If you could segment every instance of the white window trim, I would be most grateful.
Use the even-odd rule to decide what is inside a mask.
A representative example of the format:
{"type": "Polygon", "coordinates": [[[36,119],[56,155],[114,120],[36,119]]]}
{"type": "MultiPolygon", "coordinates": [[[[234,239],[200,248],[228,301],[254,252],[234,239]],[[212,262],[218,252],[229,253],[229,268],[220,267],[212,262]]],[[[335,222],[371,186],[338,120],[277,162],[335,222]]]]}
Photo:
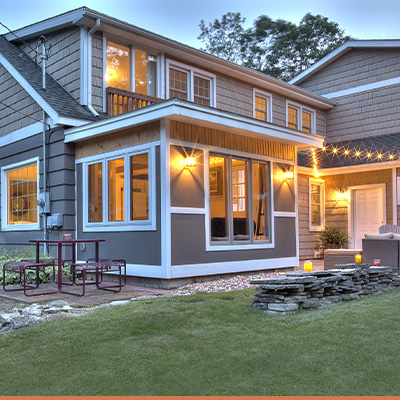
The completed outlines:
{"type": "Polygon", "coordinates": [[[266,115],[267,119],[265,120],[257,120],[272,123],[272,95],[269,93],[253,88],[253,117],[256,118],[256,105],[255,96],[260,97],[266,100],[267,106],[266,115]]]}
{"type": "Polygon", "coordinates": [[[303,111],[311,114],[311,134],[316,134],[316,111],[312,109],[297,103],[290,101],[286,100],[286,126],[289,127],[288,114],[288,108],[290,107],[294,108],[298,110],[297,117],[297,126],[298,126],[297,130],[302,131],[302,115],[303,111]]]}
{"type": "Polygon", "coordinates": [[[161,71],[160,62],[162,59],[161,55],[154,52],[149,51],[140,47],[136,47],[130,43],[125,40],[120,40],[120,39],[103,35],[103,61],[102,65],[103,71],[102,70],[103,93],[103,112],[107,112],[106,105],[107,100],[106,96],[107,82],[105,78],[106,73],[107,69],[107,46],[109,41],[129,48],[130,54],[130,91],[133,92],[135,91],[135,49],[141,50],[147,52],[152,55],[156,57],[157,61],[157,66],[156,75],[158,81],[156,87],[156,97],[161,97],[160,94],[161,71]]]}
{"type": "Polygon", "coordinates": [[[26,166],[30,166],[36,163],[37,169],[37,194],[39,195],[40,188],[39,187],[39,157],[35,157],[24,161],[8,165],[1,168],[1,222],[2,220],[1,229],[3,231],[17,231],[38,230],[40,229],[39,206],[37,209],[37,224],[27,224],[9,225],[7,224],[8,218],[7,213],[8,209],[7,182],[7,173],[12,170],[21,168],[26,166]]]}
{"type": "Polygon", "coordinates": [[[169,69],[173,68],[188,74],[188,94],[187,92],[188,101],[194,102],[194,76],[199,76],[206,79],[210,80],[210,107],[216,107],[216,75],[205,71],[182,63],[167,59],[166,62],[166,99],[169,99],[169,69]]]}
{"type": "Polygon", "coordinates": [[[325,223],[325,184],[324,180],[312,178],[309,178],[309,208],[308,212],[309,216],[309,231],[311,232],[315,232],[320,231],[324,229],[325,223]],[[311,186],[312,184],[321,186],[320,187],[320,193],[321,215],[321,224],[319,225],[313,225],[311,219],[311,186]]]}
{"type": "Polygon", "coordinates": [[[83,232],[100,232],[123,231],[156,231],[156,167],[155,146],[150,146],[147,144],[93,156],[78,161],[82,163],[83,205],[83,232]],[[149,220],[130,221],[130,179],[124,181],[125,192],[124,196],[125,205],[124,209],[125,221],[108,222],[108,192],[107,175],[108,161],[120,158],[124,158],[124,176],[129,178],[130,157],[148,152],[149,156],[149,220]],[[88,222],[88,165],[102,163],[103,167],[103,222],[88,222]]]}
{"type": "MultiPolygon", "coordinates": [[[[272,162],[264,157],[256,157],[252,154],[241,153],[241,156],[252,162],[264,162],[269,163],[270,202],[269,206],[270,220],[270,234],[271,238],[270,241],[257,241],[251,242],[251,239],[242,242],[236,241],[232,241],[232,243],[222,242],[211,242],[211,232],[210,211],[211,207],[210,203],[209,182],[209,156],[210,152],[214,154],[219,154],[228,156],[231,155],[235,157],[234,152],[230,153],[219,149],[209,150],[205,150],[204,169],[205,195],[206,199],[205,221],[206,243],[206,251],[227,251],[253,249],[266,249],[275,248],[274,221],[273,186],[273,162],[272,162]]],[[[251,187],[248,193],[252,192],[251,187]]]]}

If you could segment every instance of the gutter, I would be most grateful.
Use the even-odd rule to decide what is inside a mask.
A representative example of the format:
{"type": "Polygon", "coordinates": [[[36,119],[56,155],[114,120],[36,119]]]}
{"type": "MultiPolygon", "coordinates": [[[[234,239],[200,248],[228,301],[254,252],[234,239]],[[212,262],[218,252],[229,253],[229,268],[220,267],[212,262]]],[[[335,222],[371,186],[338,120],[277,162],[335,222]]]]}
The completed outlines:
{"type": "Polygon", "coordinates": [[[88,93],[88,102],[87,106],[89,110],[95,117],[99,117],[99,115],[94,109],[92,105],[92,37],[96,30],[99,28],[100,24],[100,19],[98,18],[97,17],[95,25],[92,27],[88,33],[88,50],[87,54],[88,60],[88,67],[87,71],[88,75],[87,77],[88,93]]]}

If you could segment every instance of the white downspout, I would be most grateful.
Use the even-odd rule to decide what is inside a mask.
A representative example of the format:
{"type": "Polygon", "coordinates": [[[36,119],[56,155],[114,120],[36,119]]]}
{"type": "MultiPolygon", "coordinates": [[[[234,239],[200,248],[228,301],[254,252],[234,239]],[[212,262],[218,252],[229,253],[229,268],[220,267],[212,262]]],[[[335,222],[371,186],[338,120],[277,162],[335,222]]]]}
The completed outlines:
{"type": "Polygon", "coordinates": [[[94,109],[92,105],[92,37],[96,30],[99,28],[100,24],[100,20],[99,17],[96,21],[95,25],[92,27],[88,33],[88,50],[87,54],[88,60],[87,76],[88,92],[88,103],[87,105],[90,112],[96,117],[100,116],[99,115],[94,109]]]}

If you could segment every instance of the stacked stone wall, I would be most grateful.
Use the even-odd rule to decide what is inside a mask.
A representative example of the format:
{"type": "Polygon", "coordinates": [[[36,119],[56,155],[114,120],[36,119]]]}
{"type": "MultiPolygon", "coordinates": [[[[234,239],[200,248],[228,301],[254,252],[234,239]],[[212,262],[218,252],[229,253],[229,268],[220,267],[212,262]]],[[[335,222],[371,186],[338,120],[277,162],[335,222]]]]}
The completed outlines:
{"type": "Polygon", "coordinates": [[[314,309],[335,304],[344,301],[355,300],[361,297],[377,293],[400,286],[400,276],[394,273],[391,267],[376,267],[363,264],[354,268],[355,264],[338,265],[339,268],[324,271],[306,272],[293,272],[284,276],[254,280],[250,282],[258,286],[252,303],[253,307],[266,311],[271,314],[287,313],[301,310],[314,309]]]}

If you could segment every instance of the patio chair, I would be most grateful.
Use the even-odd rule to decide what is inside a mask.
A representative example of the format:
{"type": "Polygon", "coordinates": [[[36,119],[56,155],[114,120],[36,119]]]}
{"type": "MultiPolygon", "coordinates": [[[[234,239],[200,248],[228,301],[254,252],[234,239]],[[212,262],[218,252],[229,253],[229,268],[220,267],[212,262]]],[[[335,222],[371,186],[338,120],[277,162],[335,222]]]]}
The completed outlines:
{"type": "Polygon", "coordinates": [[[97,289],[111,291],[115,293],[120,292],[123,285],[121,272],[122,268],[120,263],[113,260],[108,262],[104,261],[94,262],[80,263],[76,263],[71,265],[71,270],[73,277],[73,283],[77,286],[82,286],[82,292],[78,293],[63,291],[61,292],[77,296],[84,296],[86,289],[86,285],[91,284],[95,284],[97,289]],[[102,284],[102,274],[106,272],[118,272],[118,283],[108,284],[102,284]],[[87,273],[95,274],[95,281],[87,283],[86,279],[87,273]],[[76,272],[82,272],[82,282],[77,284],[76,280],[76,272]]]}
{"type": "Polygon", "coordinates": [[[386,224],[388,225],[383,225],[380,227],[379,228],[379,234],[388,233],[400,233],[400,226],[391,224],[386,224]]]}
{"type": "Polygon", "coordinates": [[[25,296],[29,297],[50,294],[54,294],[59,292],[57,291],[50,291],[35,293],[28,293],[29,289],[30,290],[38,289],[40,281],[39,273],[42,268],[44,273],[45,271],[46,265],[42,263],[35,263],[27,261],[13,261],[4,263],[3,268],[3,287],[4,291],[24,291],[25,296]],[[13,288],[7,288],[6,281],[6,272],[10,273],[19,274],[19,283],[21,287],[13,288]],[[30,285],[26,283],[27,273],[28,270],[33,270],[36,272],[35,277],[35,285],[30,285]]]}

